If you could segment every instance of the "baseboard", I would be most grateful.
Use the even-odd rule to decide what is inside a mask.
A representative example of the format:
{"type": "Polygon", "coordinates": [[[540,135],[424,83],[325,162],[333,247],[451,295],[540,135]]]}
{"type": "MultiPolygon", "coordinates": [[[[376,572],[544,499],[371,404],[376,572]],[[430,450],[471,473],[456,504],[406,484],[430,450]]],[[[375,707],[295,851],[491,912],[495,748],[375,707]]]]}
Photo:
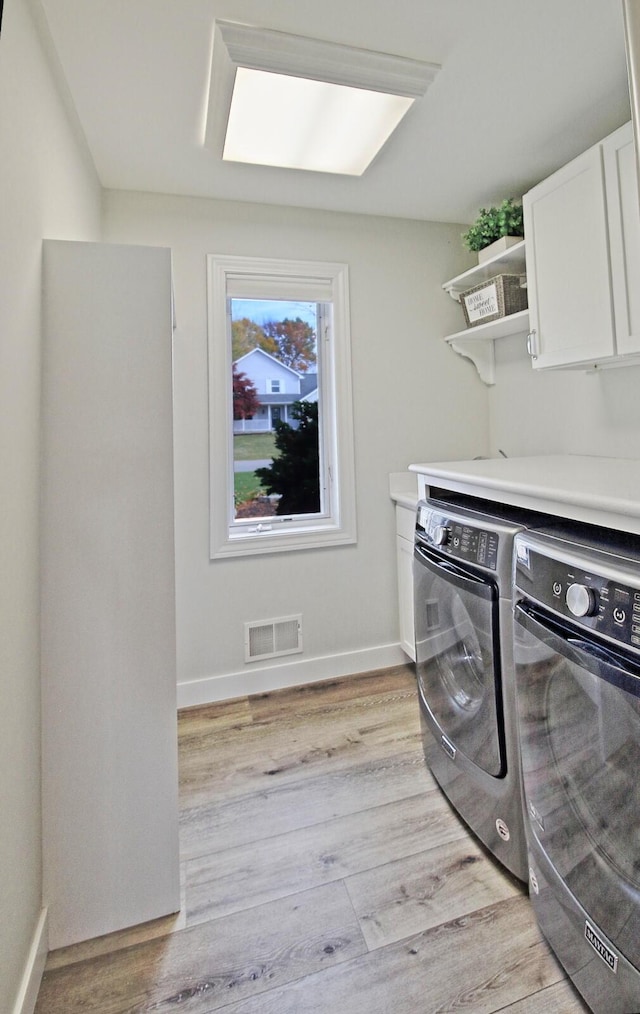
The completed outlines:
{"type": "Polygon", "coordinates": [[[48,949],[48,929],[47,908],[42,908],[33,937],[20,986],[13,1009],[12,1014],[33,1014],[45,965],[48,949]]]}
{"type": "Polygon", "coordinates": [[[396,643],[358,651],[286,662],[274,665],[257,667],[253,663],[242,671],[220,676],[179,683],[177,689],[178,708],[190,707],[257,693],[261,693],[402,664],[410,661],[399,645],[396,643]]]}

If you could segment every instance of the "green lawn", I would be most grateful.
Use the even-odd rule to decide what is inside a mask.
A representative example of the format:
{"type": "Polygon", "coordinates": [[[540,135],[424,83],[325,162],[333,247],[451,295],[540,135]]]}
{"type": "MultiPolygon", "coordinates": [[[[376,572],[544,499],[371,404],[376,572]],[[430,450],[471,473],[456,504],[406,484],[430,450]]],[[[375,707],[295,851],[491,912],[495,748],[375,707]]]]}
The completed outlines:
{"type": "Polygon", "coordinates": [[[243,434],[234,436],[234,460],[256,460],[271,459],[276,455],[275,434],[271,433],[258,433],[254,434],[243,434]]]}
{"type": "Polygon", "coordinates": [[[234,475],[234,485],[235,499],[236,503],[241,503],[251,498],[261,491],[261,485],[254,472],[236,472],[234,475]]]}

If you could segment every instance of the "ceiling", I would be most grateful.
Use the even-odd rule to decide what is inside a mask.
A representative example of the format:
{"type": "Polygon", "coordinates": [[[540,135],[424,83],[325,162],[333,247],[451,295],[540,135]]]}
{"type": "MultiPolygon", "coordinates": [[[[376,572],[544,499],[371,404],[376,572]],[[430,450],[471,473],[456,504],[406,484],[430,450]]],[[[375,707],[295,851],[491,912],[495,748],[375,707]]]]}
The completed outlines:
{"type": "Polygon", "coordinates": [[[44,11],[57,62],[104,187],[277,204],[439,221],[471,222],[479,208],[508,196],[520,197],[529,187],[630,118],[623,38],[622,0],[321,0],[33,0],[39,15],[44,11]],[[360,178],[223,163],[213,150],[203,145],[213,22],[215,17],[441,64],[442,69],[422,100],[418,100],[376,160],[360,178]]]}

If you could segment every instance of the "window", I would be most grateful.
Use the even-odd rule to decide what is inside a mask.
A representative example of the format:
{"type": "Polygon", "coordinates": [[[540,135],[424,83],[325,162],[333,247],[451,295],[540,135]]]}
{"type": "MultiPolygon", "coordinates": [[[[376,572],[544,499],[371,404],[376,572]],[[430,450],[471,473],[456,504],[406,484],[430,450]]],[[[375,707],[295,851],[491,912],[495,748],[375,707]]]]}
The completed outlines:
{"type": "Polygon", "coordinates": [[[211,558],[355,543],[355,499],[347,265],[210,255],[208,259],[209,314],[210,484],[211,558]]]}

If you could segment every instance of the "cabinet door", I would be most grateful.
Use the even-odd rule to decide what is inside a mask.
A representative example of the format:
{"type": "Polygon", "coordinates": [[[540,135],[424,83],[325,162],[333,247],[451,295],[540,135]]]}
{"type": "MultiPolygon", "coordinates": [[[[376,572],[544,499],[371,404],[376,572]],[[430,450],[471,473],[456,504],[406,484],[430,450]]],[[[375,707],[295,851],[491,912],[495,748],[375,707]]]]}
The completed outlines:
{"type": "Polygon", "coordinates": [[[531,190],[524,198],[527,271],[531,328],[534,332],[532,353],[534,368],[554,367],[593,362],[613,355],[615,350],[608,244],[608,233],[601,146],[597,145],[531,190]]]}
{"type": "Polygon", "coordinates": [[[413,597],[413,560],[415,521],[415,511],[400,504],[396,504],[398,600],[399,616],[400,644],[405,653],[415,660],[414,610],[413,597]]]}
{"type": "Polygon", "coordinates": [[[177,911],[180,904],[178,830],[172,407],[171,258],[169,250],[77,242],[45,241],[44,254],[43,323],[42,606],[43,829],[44,893],[49,915],[49,945],[53,949],[177,911]]]}
{"type": "Polygon", "coordinates": [[[620,355],[640,352],[640,211],[632,125],[627,123],[603,142],[603,148],[609,228],[610,249],[617,350],[620,355]]]}
{"type": "Polygon", "coordinates": [[[404,652],[415,661],[415,645],[413,603],[413,543],[397,535],[397,560],[400,645],[404,652]]]}

